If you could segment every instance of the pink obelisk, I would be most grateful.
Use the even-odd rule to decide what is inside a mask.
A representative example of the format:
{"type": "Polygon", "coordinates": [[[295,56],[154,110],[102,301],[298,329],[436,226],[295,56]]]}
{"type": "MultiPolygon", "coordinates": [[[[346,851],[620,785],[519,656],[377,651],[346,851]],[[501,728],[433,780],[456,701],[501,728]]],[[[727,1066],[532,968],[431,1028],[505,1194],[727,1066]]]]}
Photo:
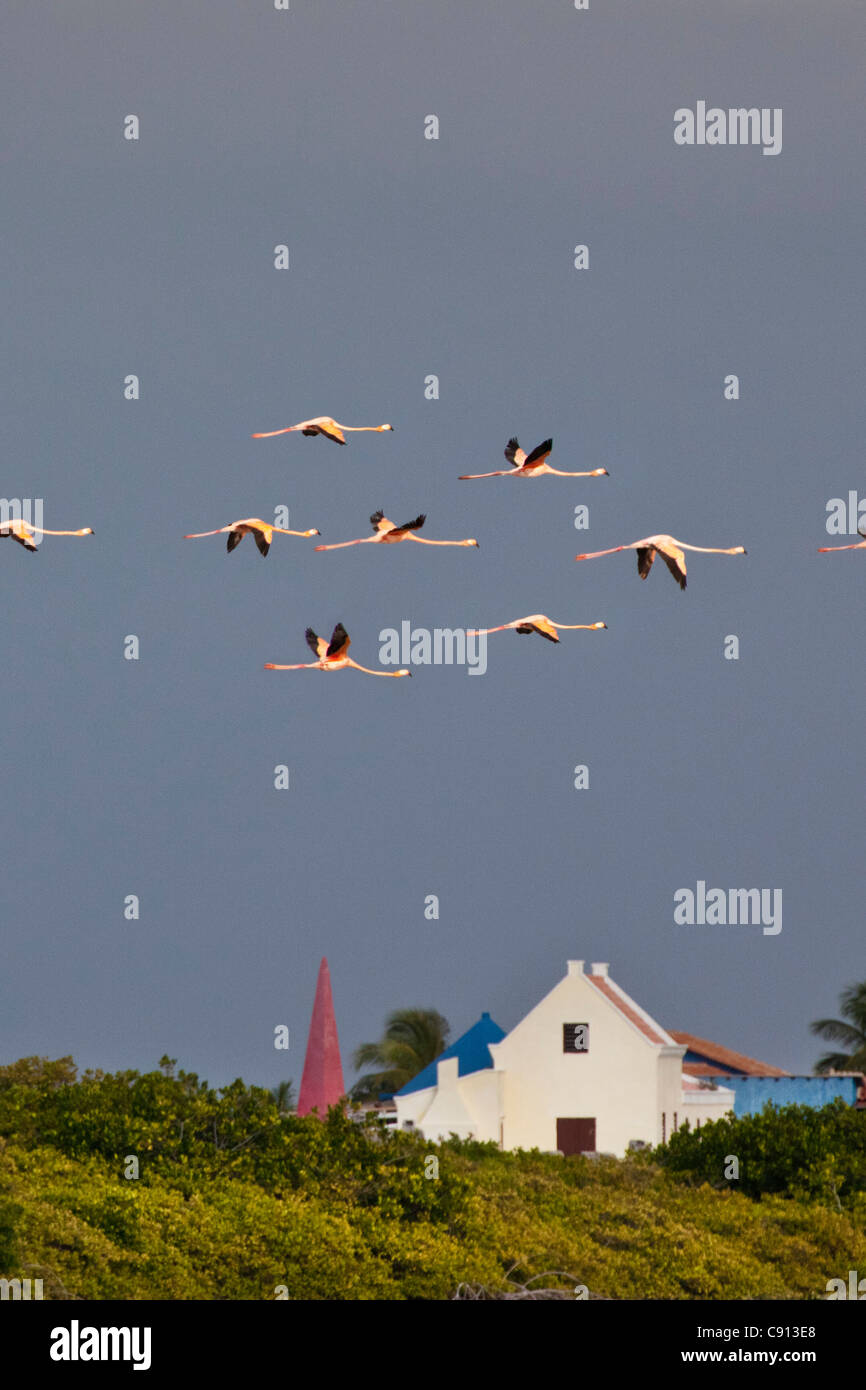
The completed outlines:
{"type": "Polygon", "coordinates": [[[296,1114],[300,1116],[308,1114],[316,1107],[320,1118],[326,1118],[328,1107],[338,1102],[345,1092],[336,1021],[334,1012],[328,963],[326,958],[322,958],[319,972],[296,1114]]]}

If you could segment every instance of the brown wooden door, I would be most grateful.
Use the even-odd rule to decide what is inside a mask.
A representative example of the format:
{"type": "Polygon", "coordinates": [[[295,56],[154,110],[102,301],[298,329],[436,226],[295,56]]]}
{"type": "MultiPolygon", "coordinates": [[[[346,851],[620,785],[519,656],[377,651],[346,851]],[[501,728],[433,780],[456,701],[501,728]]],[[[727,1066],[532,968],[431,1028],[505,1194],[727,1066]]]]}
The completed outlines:
{"type": "Polygon", "coordinates": [[[596,1119],[592,1118],[557,1118],[557,1148],[566,1155],[595,1151],[596,1143],[596,1119]]]}

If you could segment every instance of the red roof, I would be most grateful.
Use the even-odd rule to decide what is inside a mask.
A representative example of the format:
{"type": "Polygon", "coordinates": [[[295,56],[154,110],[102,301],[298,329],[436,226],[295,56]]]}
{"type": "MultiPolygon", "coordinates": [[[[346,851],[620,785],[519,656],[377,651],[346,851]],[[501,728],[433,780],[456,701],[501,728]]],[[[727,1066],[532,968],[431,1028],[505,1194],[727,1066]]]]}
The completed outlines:
{"type": "Polygon", "coordinates": [[[705,1059],[700,1062],[683,1061],[683,1071],[694,1076],[722,1076],[732,1073],[746,1075],[782,1077],[790,1074],[777,1067],[767,1064],[686,1032],[670,1030],[671,1035],[677,1043],[686,1045],[689,1051],[705,1059]]]}
{"type": "Polygon", "coordinates": [[[614,987],[607,976],[589,974],[584,977],[592,984],[631,1022],[641,1031],[646,1038],[655,1044],[666,1045],[668,1040],[653,1025],[640,1015],[614,987]]]}

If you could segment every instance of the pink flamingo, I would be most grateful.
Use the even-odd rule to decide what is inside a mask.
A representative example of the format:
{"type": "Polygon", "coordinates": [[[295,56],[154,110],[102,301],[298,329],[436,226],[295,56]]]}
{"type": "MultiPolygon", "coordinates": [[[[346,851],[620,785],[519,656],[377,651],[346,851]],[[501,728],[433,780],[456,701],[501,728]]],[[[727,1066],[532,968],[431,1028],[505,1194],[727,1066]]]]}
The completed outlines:
{"type": "Polygon", "coordinates": [[[428,545],[444,546],[478,547],[477,539],[469,539],[454,541],[438,541],[419,537],[413,533],[424,525],[427,516],[423,513],[412,521],[399,526],[387,519],[381,511],[377,511],[369,518],[374,530],[373,535],[340,543],[315,546],[315,551],[324,551],[367,543],[384,544],[391,544],[409,540],[428,545]]]}
{"type": "Polygon", "coordinates": [[[601,468],[585,472],[564,472],[553,468],[546,462],[552,450],[553,440],[549,439],[540,444],[528,455],[520,448],[516,437],[511,437],[504,451],[505,456],[512,468],[474,475],[460,475],[459,480],[468,480],[498,476],[529,477],[545,474],[569,477],[585,477],[608,476],[608,470],[601,468]]]}
{"type": "Polygon", "coordinates": [[[350,639],[342,623],[338,623],[334,629],[330,643],[316,634],[312,628],[306,628],[305,635],[306,641],[317,657],[315,662],[286,665],[266,663],[264,670],[290,670],[311,669],[327,671],[334,671],[353,668],[370,675],[391,678],[399,678],[413,675],[410,670],[403,669],[393,672],[377,671],[361,666],[347,655],[350,639]]]}
{"type": "Polygon", "coordinates": [[[828,553],[837,551],[866,548],[866,533],[858,526],[858,534],[864,537],[864,539],[856,543],[841,546],[827,547],[818,547],[818,553],[828,553]]]}
{"type": "Polygon", "coordinates": [[[47,530],[42,527],[36,527],[21,519],[10,519],[0,523],[0,538],[11,538],[31,552],[36,552],[38,544],[33,540],[34,535],[81,536],[94,534],[93,529],[89,527],[82,528],[75,530],[47,530]]]}
{"type": "Polygon", "coordinates": [[[393,431],[393,426],[387,423],[373,427],[351,427],[338,424],[332,417],[314,417],[314,418],[279,430],[253,434],[252,438],[263,438],[272,437],[289,432],[300,432],[306,436],[311,437],[318,435],[324,436],[341,445],[346,445],[344,432],[374,432],[393,431]]]}
{"type": "Polygon", "coordinates": [[[479,630],[468,630],[466,635],[485,635],[496,632],[512,629],[521,634],[530,634],[534,632],[555,643],[559,643],[558,629],[569,630],[595,630],[606,629],[607,625],[603,622],[573,625],[555,622],[542,614],[534,614],[513,621],[502,626],[479,630]]]}
{"type": "Polygon", "coordinates": [[[658,534],[627,544],[596,552],[577,555],[575,561],[585,560],[630,549],[636,549],[638,572],[642,580],[647,578],[657,553],[661,555],[670,572],[683,591],[686,587],[686,563],[684,551],[730,555],[747,554],[742,546],[726,549],[698,547],[678,541],[670,535],[658,534]]]}
{"type": "Polygon", "coordinates": [[[321,534],[318,529],[299,531],[285,529],[263,521],[258,518],[249,518],[236,521],[221,528],[203,533],[190,533],[183,538],[200,538],[227,533],[227,550],[230,554],[247,534],[252,534],[262,556],[267,556],[274,533],[304,537],[316,536],[321,534]]]}

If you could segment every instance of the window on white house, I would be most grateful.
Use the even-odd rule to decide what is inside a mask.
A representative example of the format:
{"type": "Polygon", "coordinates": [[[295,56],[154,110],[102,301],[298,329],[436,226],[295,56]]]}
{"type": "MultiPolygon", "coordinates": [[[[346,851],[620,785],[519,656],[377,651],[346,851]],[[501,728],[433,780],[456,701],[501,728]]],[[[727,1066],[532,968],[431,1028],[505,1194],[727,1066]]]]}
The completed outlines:
{"type": "Polygon", "coordinates": [[[586,1053],[589,1049],[589,1023],[563,1023],[563,1053],[586,1053]]]}

